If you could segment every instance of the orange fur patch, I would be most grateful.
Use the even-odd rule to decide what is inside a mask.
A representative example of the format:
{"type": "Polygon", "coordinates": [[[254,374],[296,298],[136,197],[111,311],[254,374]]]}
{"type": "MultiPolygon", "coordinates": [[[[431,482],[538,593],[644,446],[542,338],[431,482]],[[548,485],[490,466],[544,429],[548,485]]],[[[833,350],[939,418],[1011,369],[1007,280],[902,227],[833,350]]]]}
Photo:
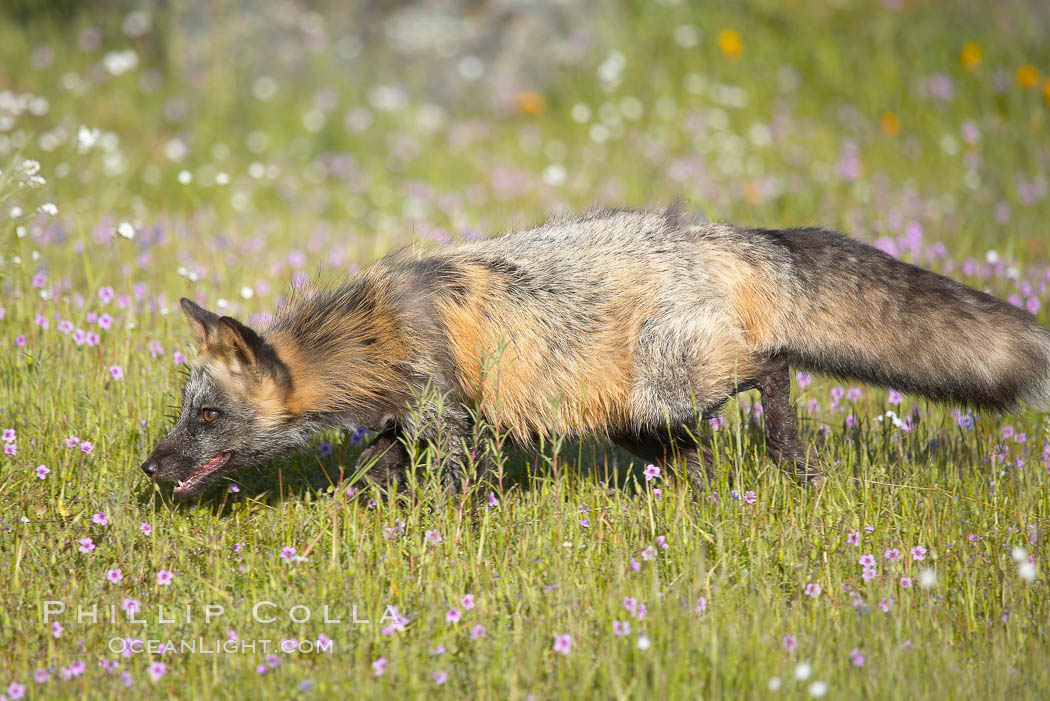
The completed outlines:
{"type": "MultiPolygon", "coordinates": [[[[286,411],[295,416],[308,412],[332,412],[352,409],[397,391],[407,391],[404,375],[399,366],[408,354],[402,329],[395,315],[388,288],[390,281],[382,281],[374,287],[380,298],[371,312],[357,310],[341,316],[331,315],[317,319],[308,331],[313,337],[331,340],[323,357],[310,357],[315,344],[311,338],[296,338],[278,329],[265,337],[291,374],[292,392],[284,399],[286,411]]],[[[309,312],[309,300],[305,298],[292,299],[282,313],[292,315],[309,312]]],[[[380,279],[384,271],[374,268],[369,274],[380,279]]]]}
{"type": "Polygon", "coordinates": [[[510,303],[511,296],[499,286],[499,279],[485,269],[468,267],[468,294],[465,300],[438,302],[437,310],[448,333],[449,347],[458,371],[462,394],[480,407],[487,420],[522,441],[553,431],[566,434],[608,431],[609,427],[622,425],[627,418],[632,350],[637,338],[638,322],[629,314],[625,323],[610,323],[584,352],[570,356],[553,348],[541,314],[552,313],[536,305],[510,303]]]}

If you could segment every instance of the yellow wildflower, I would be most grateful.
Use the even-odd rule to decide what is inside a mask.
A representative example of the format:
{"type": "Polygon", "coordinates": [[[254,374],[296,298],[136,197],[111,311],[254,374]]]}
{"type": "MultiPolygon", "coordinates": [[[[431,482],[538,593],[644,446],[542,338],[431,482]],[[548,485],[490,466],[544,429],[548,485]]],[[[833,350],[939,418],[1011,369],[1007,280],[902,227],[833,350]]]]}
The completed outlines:
{"type": "Polygon", "coordinates": [[[731,58],[735,58],[740,55],[742,48],[742,43],[740,35],[732,30],[726,29],[719,32],[717,39],[719,47],[725,55],[731,58]]]}
{"type": "Polygon", "coordinates": [[[535,116],[545,112],[547,105],[546,99],[540,93],[533,91],[521,91],[514,96],[514,103],[517,109],[522,113],[535,116]]]}
{"type": "Polygon", "coordinates": [[[1039,72],[1034,66],[1027,64],[1018,69],[1015,76],[1018,83],[1022,88],[1030,88],[1036,86],[1039,81],[1039,72]]]}
{"type": "Polygon", "coordinates": [[[900,119],[892,112],[887,112],[881,117],[880,125],[883,132],[887,135],[892,137],[897,135],[899,133],[901,126],[900,119]]]}
{"type": "Polygon", "coordinates": [[[973,42],[967,42],[963,47],[960,54],[960,62],[966,70],[974,70],[981,63],[982,57],[982,51],[979,45],[973,42]]]}

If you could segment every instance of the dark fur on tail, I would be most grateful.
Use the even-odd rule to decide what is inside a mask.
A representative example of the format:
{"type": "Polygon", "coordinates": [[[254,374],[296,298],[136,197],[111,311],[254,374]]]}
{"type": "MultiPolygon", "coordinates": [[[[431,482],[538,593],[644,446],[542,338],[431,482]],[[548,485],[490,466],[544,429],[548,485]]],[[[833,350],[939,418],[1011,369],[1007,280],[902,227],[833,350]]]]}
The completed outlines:
{"type": "Polygon", "coordinates": [[[774,344],[798,366],[926,396],[932,399],[1003,410],[1024,402],[1044,408],[1050,403],[1050,333],[1036,322],[1033,316],[990,295],[895,258],[875,248],[833,232],[817,229],[793,229],[780,231],[754,230],[749,234],[769,247],[766,251],[784,264],[776,272],[778,294],[791,294],[791,304],[782,305],[773,326],[774,344]]]}

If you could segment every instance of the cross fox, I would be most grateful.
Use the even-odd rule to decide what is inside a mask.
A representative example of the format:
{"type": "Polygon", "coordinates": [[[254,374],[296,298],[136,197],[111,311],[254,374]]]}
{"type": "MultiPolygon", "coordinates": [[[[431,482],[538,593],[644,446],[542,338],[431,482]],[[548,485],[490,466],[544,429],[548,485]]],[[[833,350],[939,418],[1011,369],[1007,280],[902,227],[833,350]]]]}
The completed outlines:
{"type": "Polygon", "coordinates": [[[910,392],[935,400],[996,409],[1050,405],[1050,333],[1024,310],[834,232],[809,228],[766,230],[694,222],[673,208],[665,212],[601,211],[482,241],[451,245],[426,255],[403,251],[384,258],[348,282],[294,294],[262,332],[182,298],[180,302],[200,348],[185,387],[181,418],[141,467],[153,480],[173,482],[176,497],[194,496],[242,467],[259,463],[305,443],[319,429],[365,427],[377,435],[359,459],[375,480],[395,479],[405,471],[411,446],[434,447],[441,431],[450,447],[443,457],[447,473],[462,476],[470,458],[466,445],[477,420],[525,444],[551,432],[572,436],[598,433],[653,464],[682,459],[693,477],[710,470],[710,453],[695,439],[698,419],[715,416],[731,395],[752,388],[761,391],[768,456],[804,480],[818,474],[816,460],[799,441],[790,397],[790,366],[910,392]],[[418,406],[427,386],[445,397],[433,406],[418,406]]]}

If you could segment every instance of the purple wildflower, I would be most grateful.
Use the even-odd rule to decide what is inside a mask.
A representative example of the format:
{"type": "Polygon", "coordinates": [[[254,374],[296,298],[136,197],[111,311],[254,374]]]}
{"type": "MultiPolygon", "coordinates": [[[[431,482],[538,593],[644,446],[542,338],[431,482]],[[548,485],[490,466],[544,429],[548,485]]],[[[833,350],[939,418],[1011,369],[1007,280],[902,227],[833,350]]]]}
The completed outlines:
{"type": "Polygon", "coordinates": [[[150,665],[147,671],[153,682],[159,681],[167,672],[167,668],[165,663],[157,661],[150,665]]]}

